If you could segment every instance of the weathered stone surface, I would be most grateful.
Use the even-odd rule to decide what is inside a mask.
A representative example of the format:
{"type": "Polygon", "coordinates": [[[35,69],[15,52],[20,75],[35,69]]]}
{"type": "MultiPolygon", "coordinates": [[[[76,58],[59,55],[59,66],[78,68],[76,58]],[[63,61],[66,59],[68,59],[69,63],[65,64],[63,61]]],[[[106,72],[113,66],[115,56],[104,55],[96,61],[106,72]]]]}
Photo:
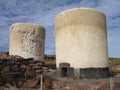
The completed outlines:
{"type": "Polygon", "coordinates": [[[36,63],[36,66],[43,66],[43,63],[36,63]]]}
{"type": "Polygon", "coordinates": [[[61,82],[55,81],[51,82],[53,83],[53,88],[56,89],[61,89],[62,87],[62,86],[61,82]]]}
{"type": "Polygon", "coordinates": [[[37,75],[38,74],[41,74],[44,70],[36,70],[37,75]]]}
{"type": "Polygon", "coordinates": [[[35,70],[28,70],[30,71],[26,71],[25,76],[26,74],[27,79],[32,79],[36,77],[35,70]]]}
{"type": "Polygon", "coordinates": [[[73,83],[68,83],[67,85],[62,88],[65,90],[75,90],[79,89],[80,90],[80,88],[78,88],[77,84],[73,83]]]}
{"type": "Polygon", "coordinates": [[[71,67],[75,68],[73,69],[87,68],[92,68],[90,67],[97,68],[104,68],[108,67],[108,55],[107,44],[106,25],[106,16],[101,12],[97,10],[89,8],[74,8],[76,9],[71,9],[63,12],[56,16],[55,20],[55,24],[56,48],[56,60],[57,68],[59,68],[59,64],[62,63],[69,63],[71,67]]]}
{"type": "Polygon", "coordinates": [[[28,67],[28,66],[23,64],[19,66],[21,67],[19,68],[23,69],[27,69],[28,67]]]}
{"type": "Polygon", "coordinates": [[[22,81],[17,81],[16,83],[16,87],[19,88],[21,88],[23,86],[24,82],[22,81]]]}
{"type": "Polygon", "coordinates": [[[36,65],[31,68],[37,70],[43,68],[40,66],[36,66],[36,65]]]}
{"type": "Polygon", "coordinates": [[[67,68],[71,66],[70,65],[69,63],[61,63],[60,62],[59,67],[63,68],[67,68]]]}
{"type": "MultiPolygon", "coordinates": [[[[93,86],[93,81],[92,83],[90,82],[79,82],[78,85],[80,90],[92,90],[93,86]]],[[[94,90],[94,89],[93,88],[93,90],[94,90]]]]}
{"type": "Polygon", "coordinates": [[[99,82],[95,82],[94,85],[94,90],[110,90],[110,85],[109,81],[97,81],[99,82]]]}
{"type": "Polygon", "coordinates": [[[110,76],[109,72],[110,74],[109,69],[110,68],[106,67],[104,68],[84,68],[80,69],[80,77],[83,78],[89,78],[87,79],[93,78],[97,79],[98,78],[105,78],[110,76]]]}
{"type": "Polygon", "coordinates": [[[45,35],[45,31],[44,27],[36,24],[28,23],[17,23],[13,24],[10,28],[10,55],[17,55],[21,56],[25,58],[34,58],[34,60],[37,60],[44,61],[44,45],[45,35]]]}
{"type": "Polygon", "coordinates": [[[5,73],[10,72],[10,67],[8,66],[6,66],[2,68],[1,73],[5,73]]]}
{"type": "Polygon", "coordinates": [[[39,80],[27,80],[23,85],[23,87],[29,88],[33,88],[38,86],[39,84],[39,80]]]}

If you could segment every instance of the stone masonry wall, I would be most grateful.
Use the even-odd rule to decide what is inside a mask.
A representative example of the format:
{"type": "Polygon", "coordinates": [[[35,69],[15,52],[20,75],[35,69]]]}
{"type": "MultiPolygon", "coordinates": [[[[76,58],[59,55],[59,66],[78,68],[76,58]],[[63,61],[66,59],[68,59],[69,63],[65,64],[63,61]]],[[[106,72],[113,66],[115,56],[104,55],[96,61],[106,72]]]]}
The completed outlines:
{"type": "MultiPolygon", "coordinates": [[[[43,74],[44,74],[48,72],[48,69],[49,68],[45,67],[44,63],[38,60],[34,60],[31,58],[25,59],[19,56],[8,55],[10,54],[7,52],[1,52],[0,55],[0,78],[3,78],[4,82],[12,82],[14,83],[16,87],[26,87],[24,88],[29,87],[29,88],[32,87],[40,87],[40,83],[39,85],[40,79],[40,75],[43,74]]],[[[0,84],[1,87],[2,83],[2,81],[0,84]]]]}

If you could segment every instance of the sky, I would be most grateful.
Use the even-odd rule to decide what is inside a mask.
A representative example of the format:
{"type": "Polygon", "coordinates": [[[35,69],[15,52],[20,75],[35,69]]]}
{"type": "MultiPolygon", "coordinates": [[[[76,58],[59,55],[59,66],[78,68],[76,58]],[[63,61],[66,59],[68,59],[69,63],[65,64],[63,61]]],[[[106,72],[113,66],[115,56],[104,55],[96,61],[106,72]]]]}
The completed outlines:
{"type": "Polygon", "coordinates": [[[97,9],[101,11],[106,15],[107,19],[107,29],[108,47],[108,53],[109,57],[120,57],[120,0],[0,0],[0,51],[9,51],[9,29],[11,25],[17,22],[21,22],[34,23],[45,26],[46,31],[45,50],[45,54],[52,55],[56,54],[55,53],[55,46],[54,27],[54,22],[56,15],[62,12],[62,11],[74,8],[78,8],[82,7],[93,8],[97,9]]]}

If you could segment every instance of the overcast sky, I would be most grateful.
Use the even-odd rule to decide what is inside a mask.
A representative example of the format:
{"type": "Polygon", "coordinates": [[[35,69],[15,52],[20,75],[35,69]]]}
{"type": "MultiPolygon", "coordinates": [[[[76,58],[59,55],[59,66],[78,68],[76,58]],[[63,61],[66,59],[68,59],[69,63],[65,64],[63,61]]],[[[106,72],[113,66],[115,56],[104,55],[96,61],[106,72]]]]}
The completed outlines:
{"type": "Polygon", "coordinates": [[[55,54],[55,49],[54,32],[54,19],[56,15],[65,10],[73,8],[86,7],[94,8],[99,10],[106,14],[107,19],[107,23],[108,41],[108,48],[109,56],[112,57],[120,57],[120,0],[0,0],[0,51],[9,51],[9,28],[13,23],[20,22],[27,22],[39,24],[44,26],[46,30],[46,34],[45,49],[45,53],[48,54],[55,54]]]}

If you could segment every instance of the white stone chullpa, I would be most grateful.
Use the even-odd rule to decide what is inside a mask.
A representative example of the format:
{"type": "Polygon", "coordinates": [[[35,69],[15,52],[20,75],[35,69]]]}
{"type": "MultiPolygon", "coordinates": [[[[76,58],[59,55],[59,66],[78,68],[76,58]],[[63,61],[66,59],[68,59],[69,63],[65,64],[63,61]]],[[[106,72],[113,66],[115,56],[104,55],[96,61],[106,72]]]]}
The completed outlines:
{"type": "Polygon", "coordinates": [[[36,24],[28,23],[17,23],[13,24],[10,28],[10,44],[9,51],[10,55],[17,55],[21,56],[25,58],[34,58],[34,60],[39,60],[44,61],[44,45],[45,35],[45,31],[44,27],[36,24]]]}
{"type": "Polygon", "coordinates": [[[56,59],[57,67],[59,67],[59,64],[65,62],[70,63],[71,67],[78,68],[100,68],[108,67],[108,57],[107,40],[106,21],[106,17],[103,13],[99,11],[94,9],[84,8],[77,8],[69,10],[68,10],[61,13],[55,18],[55,25],[56,43],[56,59]]]}

